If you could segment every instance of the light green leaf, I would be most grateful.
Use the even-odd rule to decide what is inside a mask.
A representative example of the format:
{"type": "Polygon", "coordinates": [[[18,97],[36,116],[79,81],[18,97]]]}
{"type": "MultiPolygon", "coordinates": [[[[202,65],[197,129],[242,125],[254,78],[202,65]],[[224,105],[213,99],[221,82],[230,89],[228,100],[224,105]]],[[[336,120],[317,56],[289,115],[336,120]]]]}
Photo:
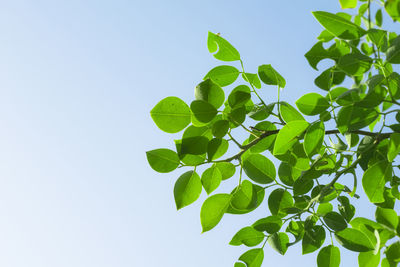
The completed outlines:
{"type": "Polygon", "coordinates": [[[212,127],[212,134],[217,138],[223,138],[227,133],[229,129],[229,121],[227,120],[219,120],[215,122],[212,127]]]}
{"type": "Polygon", "coordinates": [[[269,64],[267,65],[263,65],[259,66],[258,70],[258,74],[262,82],[263,82],[268,85],[276,85],[280,87],[280,88],[284,88],[286,84],[286,82],[284,78],[269,64]]]}
{"type": "Polygon", "coordinates": [[[234,265],[234,267],[246,267],[246,265],[244,263],[240,262],[236,262],[234,265]]]}
{"type": "Polygon", "coordinates": [[[252,154],[246,158],[243,162],[243,169],[248,177],[254,181],[261,184],[267,184],[273,182],[276,176],[276,170],[274,165],[269,159],[262,155],[258,154],[252,154]]]}
{"type": "Polygon", "coordinates": [[[340,252],[339,248],[332,245],[328,245],[320,250],[317,257],[317,263],[318,267],[339,267],[340,263],[340,252]]]}
{"type": "Polygon", "coordinates": [[[375,109],[371,109],[354,106],[350,105],[351,106],[346,106],[340,109],[337,116],[337,127],[341,133],[345,133],[346,131],[357,130],[365,127],[369,125],[377,118],[379,114],[375,109]]]}
{"type": "Polygon", "coordinates": [[[280,115],[281,115],[283,120],[287,123],[291,121],[301,120],[305,120],[301,113],[297,111],[294,107],[287,103],[282,101],[279,106],[280,111],[280,115]]]}
{"type": "MultiPolygon", "coordinates": [[[[393,42],[391,46],[387,49],[386,55],[386,59],[389,63],[396,64],[400,64],[400,37],[397,37],[393,42]]],[[[400,5],[400,2],[399,3],[400,5]]]]}
{"type": "Polygon", "coordinates": [[[202,232],[206,232],[210,230],[216,226],[220,221],[228,208],[232,197],[232,195],[228,194],[217,194],[212,196],[211,196],[205,200],[201,208],[200,216],[202,228],[202,232]]]}
{"type": "Polygon", "coordinates": [[[209,78],[210,79],[220,86],[223,87],[227,86],[235,82],[238,77],[240,72],[235,67],[227,65],[221,65],[223,66],[218,66],[212,69],[205,75],[204,80],[205,80],[209,78]]]}
{"type": "Polygon", "coordinates": [[[318,70],[317,67],[318,63],[322,60],[330,57],[330,53],[326,50],[324,49],[322,40],[321,42],[317,42],[305,55],[305,56],[309,63],[311,67],[312,67],[316,70],[318,70]]]}
{"type": "Polygon", "coordinates": [[[380,253],[374,254],[374,252],[373,251],[369,251],[367,252],[361,252],[358,257],[358,260],[359,266],[368,267],[377,267],[379,266],[380,258],[380,253]]]}
{"type": "Polygon", "coordinates": [[[315,11],[317,12],[312,12],[314,16],[324,28],[337,37],[341,39],[352,40],[356,39],[360,39],[362,36],[366,34],[366,31],[360,27],[348,20],[342,17],[328,12],[320,11],[315,11]]]}
{"type": "Polygon", "coordinates": [[[159,102],[150,112],[152,118],[156,125],[163,131],[169,133],[176,133],[184,129],[190,122],[191,114],[190,110],[188,106],[185,102],[180,99],[176,97],[167,97],[159,102]]]}
{"type": "Polygon", "coordinates": [[[252,227],[248,226],[248,227],[243,228],[236,233],[232,239],[229,244],[234,246],[238,246],[243,244],[249,247],[255,246],[262,242],[263,241],[265,237],[263,233],[256,230],[252,227]]]}
{"type": "Polygon", "coordinates": [[[319,152],[323,142],[325,134],[325,127],[323,122],[316,122],[312,124],[311,124],[309,128],[307,130],[304,138],[304,142],[303,144],[305,152],[310,159],[311,157],[319,152]]]}
{"type": "Polygon", "coordinates": [[[325,98],[319,94],[315,93],[309,93],[304,95],[296,101],[296,105],[301,112],[306,115],[316,115],[321,113],[326,110],[329,106],[329,103],[326,98],[325,98]]]}
{"type": "Polygon", "coordinates": [[[317,215],[319,216],[323,216],[332,211],[333,209],[333,208],[332,204],[328,202],[329,203],[320,203],[317,209],[317,215]]]}
{"type": "Polygon", "coordinates": [[[400,18],[400,2],[397,0],[388,0],[390,1],[385,1],[385,9],[389,15],[394,19],[392,20],[399,20],[400,18]]]}
{"type": "Polygon", "coordinates": [[[390,141],[388,151],[387,153],[388,161],[391,162],[394,160],[399,153],[400,151],[400,133],[392,133],[390,137],[390,141]]]}
{"type": "Polygon", "coordinates": [[[387,227],[392,230],[394,230],[397,228],[399,221],[398,215],[397,214],[395,210],[385,208],[377,207],[375,215],[376,221],[381,224],[387,227]]]}
{"type": "Polygon", "coordinates": [[[220,170],[222,176],[222,180],[225,180],[230,178],[235,174],[236,170],[235,165],[230,162],[217,162],[219,163],[214,163],[213,166],[214,166],[220,170]]]}
{"type": "Polygon", "coordinates": [[[307,128],[309,125],[309,123],[303,120],[298,120],[296,121],[291,121],[286,124],[279,132],[276,139],[273,152],[274,155],[282,155],[286,153],[291,147],[294,143],[291,141],[296,140],[296,137],[303,133],[307,128]]]}
{"type": "Polygon", "coordinates": [[[195,89],[195,99],[198,100],[202,100],[207,102],[214,106],[217,110],[224,102],[225,98],[225,96],[224,92],[221,87],[216,84],[211,80],[210,79],[206,79],[206,80],[197,85],[195,89]]]}
{"type": "Polygon", "coordinates": [[[246,252],[239,257],[239,260],[245,262],[247,267],[261,267],[264,257],[264,252],[262,248],[255,248],[257,249],[252,249],[246,252]]]}
{"type": "Polygon", "coordinates": [[[213,166],[209,168],[204,171],[201,177],[201,181],[204,188],[207,193],[208,194],[212,193],[220,184],[222,179],[222,176],[220,171],[214,164],[213,166]]]}
{"type": "Polygon", "coordinates": [[[162,173],[166,173],[170,172],[174,170],[179,166],[180,161],[179,157],[177,153],[171,150],[167,149],[158,149],[154,150],[148,151],[146,153],[147,159],[152,169],[158,172],[162,173]]]}
{"type": "Polygon", "coordinates": [[[369,199],[373,203],[379,203],[385,201],[384,196],[384,186],[386,182],[390,181],[392,174],[392,165],[385,161],[379,161],[367,169],[364,174],[362,180],[362,184],[365,192],[369,199]]]}
{"type": "Polygon", "coordinates": [[[222,61],[233,61],[240,60],[240,55],[238,51],[227,41],[218,34],[216,34],[209,32],[208,35],[207,45],[210,53],[214,53],[213,56],[217,59],[221,60],[222,61]]]}
{"type": "Polygon", "coordinates": [[[396,262],[396,263],[400,262],[400,242],[398,241],[389,246],[385,252],[386,256],[389,261],[396,262]]]}
{"type": "Polygon", "coordinates": [[[288,247],[289,242],[289,238],[287,234],[282,232],[278,232],[280,233],[275,233],[270,236],[268,240],[269,245],[279,253],[283,256],[286,252],[288,247]]]}
{"type": "Polygon", "coordinates": [[[211,121],[216,115],[217,114],[217,110],[214,106],[203,100],[196,100],[191,103],[190,108],[192,111],[195,118],[199,121],[203,123],[207,123],[211,121]]]}
{"type": "Polygon", "coordinates": [[[334,234],[337,240],[341,245],[349,250],[359,252],[364,252],[372,250],[374,250],[374,246],[371,242],[366,235],[365,235],[359,230],[351,228],[347,228],[343,230],[334,234]]]}
{"type": "Polygon", "coordinates": [[[236,191],[235,189],[230,203],[233,208],[237,210],[243,210],[250,209],[254,208],[257,204],[257,193],[253,185],[250,181],[246,180],[244,180],[240,185],[236,191]]]}
{"type": "Polygon", "coordinates": [[[174,195],[176,206],[178,210],[193,203],[198,199],[200,195],[202,190],[202,186],[201,181],[199,176],[196,172],[192,171],[188,171],[180,176],[176,182],[174,188],[174,195]]]}
{"type": "Polygon", "coordinates": [[[286,209],[293,206],[293,198],[291,194],[287,191],[281,188],[277,188],[279,189],[276,189],[272,192],[271,193],[268,199],[268,205],[272,215],[276,215],[280,217],[283,217],[287,215],[287,212],[284,210],[286,209]]]}
{"type": "Polygon", "coordinates": [[[243,79],[253,85],[255,88],[260,89],[261,87],[261,82],[257,74],[247,73],[242,73],[242,75],[243,79]]]}
{"type": "MultiPolygon", "coordinates": [[[[340,4],[343,9],[354,8],[358,7],[357,6],[357,0],[339,0],[340,4]]],[[[340,264],[336,265],[339,266],[339,265],[340,264]]],[[[331,266],[329,265],[328,265],[326,266],[331,266]]]]}

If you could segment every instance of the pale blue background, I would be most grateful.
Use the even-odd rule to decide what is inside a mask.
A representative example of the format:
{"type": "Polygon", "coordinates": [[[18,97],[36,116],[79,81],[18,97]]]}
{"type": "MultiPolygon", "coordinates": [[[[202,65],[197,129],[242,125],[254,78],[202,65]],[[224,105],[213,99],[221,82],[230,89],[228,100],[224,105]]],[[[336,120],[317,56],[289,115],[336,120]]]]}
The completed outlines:
{"type": "MultiPolygon", "coordinates": [[[[318,91],[312,82],[318,73],[309,67],[303,55],[311,47],[322,28],[312,17],[311,10],[324,10],[336,12],[340,9],[337,1],[270,1],[161,1],[95,0],[44,1],[13,0],[0,2],[0,267],[126,267],[130,266],[167,267],[233,266],[234,262],[247,248],[229,246],[228,242],[236,231],[268,213],[264,204],[256,213],[245,216],[228,216],[211,232],[201,234],[199,215],[200,204],[206,197],[204,192],[199,202],[180,211],[176,211],[172,193],[174,182],[183,170],[179,170],[169,174],[157,174],[148,167],[144,151],[162,147],[172,148],[174,135],[165,134],[156,128],[149,115],[151,108],[162,98],[173,95],[191,102],[194,87],[211,68],[219,64],[206,50],[207,31],[219,32],[239,49],[248,71],[255,72],[259,64],[271,64],[288,80],[282,98],[292,103],[305,92],[318,91]]],[[[301,246],[289,248],[287,256],[281,256],[266,246],[264,266],[315,266],[316,253],[301,257],[301,246]]],[[[355,256],[341,255],[347,263],[341,266],[355,266],[355,256]]],[[[269,101],[274,101],[275,91],[261,93],[269,101]]],[[[221,188],[229,193],[236,181],[221,188]]]]}

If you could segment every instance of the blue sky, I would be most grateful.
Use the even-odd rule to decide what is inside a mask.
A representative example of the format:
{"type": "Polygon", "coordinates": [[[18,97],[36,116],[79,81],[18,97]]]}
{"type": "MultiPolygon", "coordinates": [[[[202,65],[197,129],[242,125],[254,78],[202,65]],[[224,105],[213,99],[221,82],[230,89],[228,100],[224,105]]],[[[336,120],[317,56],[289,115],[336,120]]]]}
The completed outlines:
{"type": "MultiPolygon", "coordinates": [[[[193,88],[211,68],[220,64],[206,50],[207,31],[219,32],[239,50],[248,71],[255,72],[259,64],[271,64],[287,79],[287,86],[282,93],[282,99],[292,103],[305,92],[318,91],[312,82],[318,73],[310,68],[303,55],[311,48],[322,28],[311,16],[312,10],[340,11],[337,1],[238,1],[164,1],[42,0],[34,1],[14,0],[3,1],[0,10],[0,190],[0,265],[8,267],[84,267],[129,266],[164,267],[231,266],[246,248],[229,246],[228,242],[236,231],[265,215],[267,207],[263,205],[253,214],[238,217],[228,216],[211,232],[201,234],[199,215],[200,205],[206,197],[204,192],[198,202],[177,212],[173,198],[173,185],[181,170],[166,174],[158,174],[150,169],[145,158],[145,151],[163,147],[172,148],[174,136],[159,131],[150,118],[149,111],[161,98],[177,95],[189,103],[193,98],[193,88]]],[[[281,256],[268,247],[265,251],[265,266],[314,266],[316,254],[301,256],[301,246],[289,248],[287,256],[281,256]]],[[[275,92],[266,90],[262,94],[268,102],[274,100],[275,92]]],[[[233,184],[223,185],[220,191],[230,192],[233,184]]],[[[345,254],[342,258],[353,264],[356,258],[345,254]]]]}

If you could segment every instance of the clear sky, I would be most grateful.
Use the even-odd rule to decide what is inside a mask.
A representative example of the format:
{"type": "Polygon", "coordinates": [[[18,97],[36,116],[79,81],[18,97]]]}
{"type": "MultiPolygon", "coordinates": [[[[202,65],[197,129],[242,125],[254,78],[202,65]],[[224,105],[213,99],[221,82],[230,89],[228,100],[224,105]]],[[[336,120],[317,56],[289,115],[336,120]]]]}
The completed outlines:
{"type": "MultiPolygon", "coordinates": [[[[198,202],[177,212],[173,198],[173,185],[182,170],[167,174],[158,174],[149,168],[144,151],[162,147],[173,148],[173,139],[179,135],[170,135],[159,131],[150,118],[149,111],[161,99],[168,96],[178,96],[188,102],[192,101],[194,87],[211,68],[220,64],[206,50],[207,31],[219,32],[239,50],[248,71],[255,72],[260,64],[271,64],[287,79],[287,85],[282,94],[283,99],[292,103],[306,92],[319,91],[312,82],[318,73],[310,68],[303,55],[310,49],[322,28],[311,16],[312,10],[340,11],[339,5],[336,0],[282,1],[260,0],[249,1],[205,0],[201,1],[123,0],[106,1],[102,0],[15,0],[0,2],[0,189],[0,267],[140,267],[218,267],[231,266],[246,248],[229,246],[228,242],[237,230],[266,215],[265,203],[257,211],[246,216],[226,216],[214,230],[201,235],[199,214],[201,202],[207,197],[204,192],[198,202]]],[[[267,246],[264,266],[315,266],[316,253],[301,257],[301,245],[290,248],[286,256],[281,256],[267,246]]],[[[356,257],[343,254],[345,266],[353,266],[356,257]]],[[[269,101],[273,101],[276,93],[265,91],[261,94],[269,101]]],[[[235,185],[227,183],[218,192],[230,192],[235,185]]]]}

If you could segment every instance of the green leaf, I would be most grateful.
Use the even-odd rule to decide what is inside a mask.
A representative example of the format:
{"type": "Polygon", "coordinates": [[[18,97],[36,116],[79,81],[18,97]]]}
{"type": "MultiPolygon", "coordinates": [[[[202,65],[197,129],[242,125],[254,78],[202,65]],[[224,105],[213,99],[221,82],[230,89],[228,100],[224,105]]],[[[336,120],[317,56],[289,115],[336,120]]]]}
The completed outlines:
{"type": "Polygon", "coordinates": [[[174,195],[176,206],[178,210],[193,203],[198,199],[200,195],[202,190],[202,186],[201,181],[199,176],[196,172],[192,171],[188,171],[180,176],[176,182],[174,188],[174,195]]]}
{"type": "Polygon", "coordinates": [[[287,123],[291,121],[301,120],[305,120],[304,118],[294,107],[287,103],[282,101],[279,106],[280,112],[281,115],[283,120],[287,123]]]}
{"type": "Polygon", "coordinates": [[[325,127],[323,122],[316,122],[312,124],[311,124],[309,128],[307,130],[304,138],[304,142],[303,144],[306,155],[311,158],[311,157],[319,152],[321,148],[324,139],[325,133],[325,127]]]}
{"type": "Polygon", "coordinates": [[[395,210],[391,209],[381,208],[382,207],[377,207],[375,215],[376,221],[381,224],[387,227],[392,230],[394,230],[396,229],[399,222],[399,219],[397,214],[395,210]]]}
{"type": "Polygon", "coordinates": [[[166,173],[170,172],[174,170],[179,166],[180,161],[179,157],[177,153],[171,150],[167,149],[158,149],[154,150],[148,151],[146,153],[147,159],[152,169],[158,172],[162,173],[166,173]]]}
{"type": "Polygon", "coordinates": [[[243,244],[249,247],[255,246],[262,242],[263,241],[265,237],[263,233],[256,230],[252,227],[248,226],[248,227],[243,228],[236,233],[232,239],[229,244],[234,246],[238,246],[243,244]]]}
{"type": "Polygon", "coordinates": [[[227,152],[229,145],[228,141],[224,139],[214,138],[208,143],[207,150],[208,160],[211,161],[217,159],[222,156],[227,152]]]}
{"type": "Polygon", "coordinates": [[[315,85],[324,90],[329,91],[333,85],[337,85],[342,83],[344,81],[345,77],[345,73],[337,69],[331,68],[329,68],[321,73],[314,81],[315,85]]]}
{"type": "Polygon", "coordinates": [[[373,251],[369,251],[367,252],[361,252],[358,257],[358,260],[359,266],[368,267],[377,267],[379,266],[380,258],[380,253],[374,254],[374,252],[373,251]]]}
{"type": "Polygon", "coordinates": [[[279,189],[276,189],[272,192],[271,193],[268,199],[268,205],[272,215],[277,215],[275,216],[283,217],[287,215],[287,212],[284,210],[286,209],[293,206],[293,198],[291,194],[287,191],[281,188],[277,188],[279,189]]]}
{"type": "Polygon", "coordinates": [[[362,180],[362,184],[365,192],[369,199],[373,203],[379,203],[385,201],[383,194],[384,194],[384,186],[386,182],[390,181],[392,174],[392,165],[385,161],[379,161],[367,169],[364,174],[362,180]]]}
{"type": "Polygon", "coordinates": [[[278,232],[281,228],[283,223],[281,218],[277,216],[270,216],[258,220],[251,226],[258,231],[262,232],[265,231],[270,234],[272,234],[278,232]]]}
{"type": "Polygon", "coordinates": [[[242,186],[245,182],[250,183],[248,180],[244,180],[240,187],[236,187],[231,193],[233,195],[232,202],[234,198],[238,201],[235,201],[235,206],[231,204],[226,213],[235,214],[245,214],[250,212],[254,210],[263,202],[265,195],[265,189],[259,185],[253,184],[253,188],[251,201],[249,202],[249,195],[250,191],[242,186]],[[238,209],[239,204],[245,206],[246,203],[249,203],[249,205],[246,209],[238,209]],[[244,190],[245,189],[247,196],[241,193],[246,193],[244,192],[239,192],[244,190]],[[239,202],[244,201],[241,203],[239,202]]]}
{"type": "Polygon", "coordinates": [[[196,100],[191,103],[190,108],[192,111],[195,118],[199,121],[203,123],[207,123],[211,121],[216,115],[217,114],[217,110],[214,106],[203,100],[196,100]]]}
{"type": "Polygon", "coordinates": [[[204,171],[201,177],[201,181],[204,188],[207,193],[208,194],[212,193],[220,184],[222,179],[222,175],[219,169],[214,165],[213,166],[209,168],[204,171]]]}
{"type": "Polygon", "coordinates": [[[210,230],[216,226],[220,221],[228,208],[232,197],[232,195],[228,194],[217,194],[212,196],[211,196],[205,200],[201,208],[200,216],[202,228],[202,232],[206,232],[210,230]]]}
{"type": "Polygon", "coordinates": [[[233,208],[239,210],[243,210],[250,209],[256,206],[257,204],[257,193],[254,186],[253,185],[250,181],[246,180],[244,180],[240,185],[236,191],[235,189],[230,203],[233,208]]]}
{"type": "Polygon", "coordinates": [[[269,245],[279,253],[283,256],[286,252],[289,244],[289,238],[287,234],[282,232],[278,232],[280,233],[275,233],[270,236],[268,240],[269,245]]]}
{"type": "Polygon", "coordinates": [[[238,51],[227,41],[218,34],[216,34],[209,32],[208,35],[207,45],[210,53],[214,53],[213,56],[217,59],[223,61],[233,61],[240,60],[240,55],[238,51]]]}
{"type": "Polygon", "coordinates": [[[244,85],[239,85],[233,89],[228,98],[228,102],[231,108],[234,108],[242,106],[251,98],[250,89],[248,86],[244,85]]]}
{"type": "Polygon", "coordinates": [[[330,53],[326,50],[325,50],[323,46],[323,42],[319,41],[321,42],[317,42],[305,55],[305,56],[309,63],[311,67],[312,67],[316,70],[318,70],[317,67],[318,63],[322,60],[330,57],[330,53]]]}
{"type": "Polygon", "coordinates": [[[347,228],[343,230],[335,233],[335,236],[338,242],[344,247],[349,250],[359,252],[364,252],[372,250],[374,250],[374,246],[365,234],[364,234],[359,230],[351,228],[347,228]]]}
{"type": "Polygon", "coordinates": [[[387,63],[388,62],[394,64],[400,64],[400,37],[398,37],[393,41],[392,45],[387,49],[386,56],[387,63]]]}
{"type": "MultiPolygon", "coordinates": [[[[269,135],[271,136],[266,137],[261,140],[256,144],[249,149],[253,153],[259,153],[263,152],[271,147],[271,146],[275,140],[276,136],[276,134],[269,135]]],[[[255,125],[254,128],[258,130],[254,131],[255,133],[259,133],[259,131],[272,131],[276,130],[276,126],[272,123],[267,121],[263,121],[255,125]]],[[[253,141],[256,138],[252,135],[250,135],[249,140],[249,142],[253,141]]]]}
{"type": "Polygon", "coordinates": [[[176,133],[184,129],[190,122],[191,114],[190,110],[188,106],[185,102],[180,99],[176,97],[167,97],[159,102],[150,112],[152,118],[156,125],[163,131],[169,133],[176,133]]]}
{"type": "Polygon", "coordinates": [[[295,143],[291,142],[294,140],[301,134],[306,130],[309,125],[309,123],[303,120],[299,120],[295,121],[291,121],[286,124],[279,132],[276,139],[273,152],[274,155],[282,155],[286,153],[291,147],[295,143]]]}
{"type": "Polygon", "coordinates": [[[368,36],[371,40],[373,44],[374,44],[379,48],[377,49],[382,49],[383,47],[387,45],[387,32],[383,30],[375,29],[372,29],[368,30],[368,36]]]}
{"type": "Polygon", "coordinates": [[[385,1],[385,9],[389,15],[394,19],[392,20],[399,20],[400,18],[400,2],[397,0],[388,0],[390,1],[385,1]]]}
{"type": "Polygon", "coordinates": [[[234,265],[234,267],[246,267],[246,265],[244,263],[240,262],[236,262],[234,265]]]}
{"type": "Polygon", "coordinates": [[[312,12],[314,16],[324,28],[337,37],[341,39],[352,40],[356,39],[360,39],[362,36],[366,34],[366,31],[360,27],[348,20],[340,16],[330,13],[322,11],[315,11],[317,12],[312,12]]]}
{"type": "Polygon", "coordinates": [[[222,89],[219,85],[215,84],[212,80],[208,79],[206,79],[206,80],[197,85],[195,89],[195,99],[198,100],[202,100],[207,102],[212,105],[217,109],[224,103],[225,97],[224,91],[222,89]]]}
{"type": "Polygon", "coordinates": [[[243,169],[248,177],[254,181],[261,184],[267,184],[273,182],[276,176],[276,170],[274,165],[269,159],[262,155],[258,154],[252,154],[243,161],[243,169]]]}
{"type": "Polygon", "coordinates": [[[390,141],[387,155],[388,161],[391,162],[394,160],[399,153],[400,151],[400,133],[392,133],[390,137],[390,141]]]}
{"type": "Polygon", "coordinates": [[[230,162],[217,162],[219,163],[214,163],[213,167],[214,166],[220,170],[222,176],[222,180],[225,180],[230,178],[235,174],[236,170],[235,165],[230,162]]]}
{"type": "Polygon", "coordinates": [[[306,115],[317,115],[321,113],[327,109],[330,105],[326,98],[325,98],[319,94],[315,93],[310,93],[303,95],[301,98],[296,101],[296,105],[301,112],[306,115]]]}
{"type": "Polygon", "coordinates": [[[235,67],[227,65],[221,65],[223,66],[218,66],[212,69],[205,75],[204,80],[208,79],[208,78],[220,86],[223,87],[227,86],[235,82],[238,77],[240,72],[235,67]]]}
{"type": "Polygon", "coordinates": [[[284,78],[269,64],[267,65],[263,65],[259,66],[258,70],[258,74],[262,82],[268,85],[276,85],[281,88],[285,88],[286,82],[284,78]]]}
{"type": "Polygon", "coordinates": [[[339,60],[337,65],[339,69],[340,69],[350,76],[359,76],[363,74],[370,69],[372,63],[372,59],[369,57],[362,54],[349,54],[342,56],[339,60]]]}
{"type": "Polygon", "coordinates": [[[242,73],[242,75],[243,79],[251,84],[258,89],[262,88],[261,87],[261,82],[257,74],[247,73],[242,73]]]}
{"type": "Polygon", "coordinates": [[[320,250],[317,257],[317,263],[318,267],[339,267],[340,263],[340,252],[339,248],[332,245],[328,245],[320,250]]]}
{"type": "Polygon", "coordinates": [[[332,211],[333,209],[333,208],[332,204],[328,202],[329,203],[320,203],[317,210],[317,215],[319,216],[323,216],[332,211]]]}
{"type": "Polygon", "coordinates": [[[223,138],[227,133],[229,129],[229,121],[227,120],[219,120],[215,122],[212,127],[212,134],[217,138],[223,138]]]}
{"type": "Polygon", "coordinates": [[[339,213],[335,212],[332,211],[332,212],[327,213],[323,218],[324,221],[328,227],[335,231],[340,231],[345,229],[346,227],[347,229],[347,224],[345,220],[339,213]]]}
{"type": "Polygon", "coordinates": [[[315,251],[321,247],[325,240],[326,233],[323,227],[319,225],[315,225],[305,231],[304,236],[302,242],[302,255],[306,254],[311,253],[315,251]]]}
{"type": "Polygon", "coordinates": [[[337,198],[340,204],[338,207],[338,209],[340,213],[345,219],[348,223],[352,219],[355,214],[355,208],[354,206],[350,204],[349,199],[345,196],[340,196],[337,198]]]}
{"type": "Polygon", "coordinates": [[[389,261],[396,262],[400,262],[400,242],[398,241],[389,246],[385,252],[386,256],[389,261]]]}
{"type": "Polygon", "coordinates": [[[383,18],[382,11],[381,9],[378,9],[375,15],[375,21],[377,26],[380,27],[382,26],[382,22],[383,18]]]}
{"type": "MultiPolygon", "coordinates": [[[[352,8],[356,8],[357,6],[357,0],[339,0],[341,7],[344,9],[352,8]]],[[[338,266],[339,266],[339,262],[337,265],[338,266]]],[[[332,266],[330,265],[325,265],[328,266],[332,266]]],[[[336,265],[332,265],[335,266],[336,266],[336,265]]]]}
{"type": "Polygon", "coordinates": [[[344,133],[348,131],[361,129],[371,124],[378,116],[378,112],[374,109],[370,109],[350,105],[352,106],[346,106],[340,109],[337,116],[337,126],[340,132],[344,133]]]}
{"type": "Polygon", "coordinates": [[[264,257],[264,252],[262,248],[255,248],[257,249],[252,249],[246,252],[239,257],[239,260],[245,262],[247,267],[261,267],[264,257]]]}

